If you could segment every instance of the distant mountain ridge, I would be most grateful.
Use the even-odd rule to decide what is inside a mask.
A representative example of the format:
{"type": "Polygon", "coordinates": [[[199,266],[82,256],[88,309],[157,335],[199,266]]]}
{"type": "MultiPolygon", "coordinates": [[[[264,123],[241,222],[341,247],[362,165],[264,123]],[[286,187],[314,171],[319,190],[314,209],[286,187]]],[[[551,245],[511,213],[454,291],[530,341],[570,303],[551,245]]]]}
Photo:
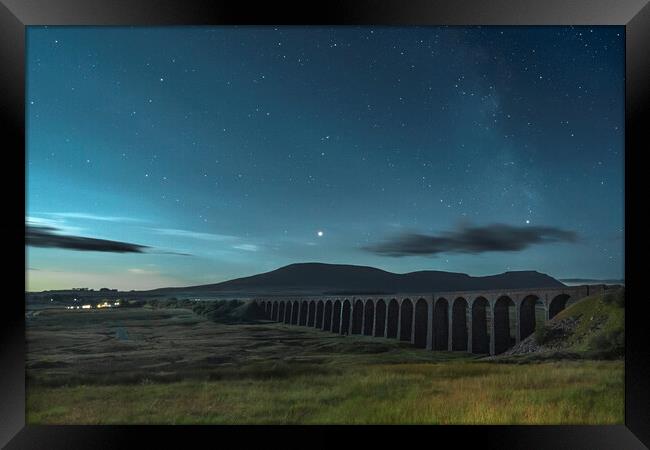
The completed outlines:
{"type": "Polygon", "coordinates": [[[158,295],[182,293],[199,295],[216,294],[260,295],[285,294],[319,295],[324,294],[346,294],[362,293],[366,294],[413,293],[502,289],[565,287],[563,283],[548,275],[535,271],[511,271],[496,275],[476,277],[461,273],[428,270],[398,274],[371,267],[363,266],[317,263],[295,263],[268,272],[213,284],[185,287],[160,288],[144,292],[158,295]]]}

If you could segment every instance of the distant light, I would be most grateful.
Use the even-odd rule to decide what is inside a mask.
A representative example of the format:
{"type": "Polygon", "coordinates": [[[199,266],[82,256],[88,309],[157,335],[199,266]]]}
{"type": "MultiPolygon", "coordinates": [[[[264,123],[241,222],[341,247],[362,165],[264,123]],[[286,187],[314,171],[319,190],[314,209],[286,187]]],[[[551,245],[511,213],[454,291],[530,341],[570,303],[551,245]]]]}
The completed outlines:
{"type": "Polygon", "coordinates": [[[528,218],[525,222],[526,224],[530,224],[530,220],[528,218]]]}
{"type": "Polygon", "coordinates": [[[317,235],[318,237],[322,237],[324,234],[324,232],[322,231],[317,231],[317,235]]]}

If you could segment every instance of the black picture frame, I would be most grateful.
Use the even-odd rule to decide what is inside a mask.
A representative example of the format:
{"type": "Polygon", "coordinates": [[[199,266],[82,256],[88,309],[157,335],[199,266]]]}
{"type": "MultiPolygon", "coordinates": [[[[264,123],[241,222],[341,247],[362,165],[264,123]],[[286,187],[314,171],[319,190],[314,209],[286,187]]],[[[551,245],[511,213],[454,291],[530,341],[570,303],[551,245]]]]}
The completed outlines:
{"type": "Polygon", "coordinates": [[[0,0],[0,113],[3,124],[7,125],[3,157],[12,160],[2,179],[5,202],[11,205],[1,224],[6,244],[10,251],[6,258],[6,286],[0,316],[0,444],[12,448],[115,448],[129,446],[138,440],[147,444],[180,447],[205,439],[213,445],[225,444],[225,436],[244,446],[252,439],[264,442],[283,441],[286,445],[339,444],[350,439],[338,436],[341,430],[360,432],[370,441],[433,446],[445,440],[460,448],[470,440],[484,448],[641,449],[650,444],[650,357],[647,307],[642,292],[641,253],[646,247],[643,232],[643,193],[638,206],[631,198],[643,188],[641,159],[646,149],[644,135],[648,124],[650,77],[650,5],[647,0],[447,0],[314,0],[300,4],[274,2],[185,0],[0,0]],[[314,24],[332,25],[623,25],[626,33],[625,249],[626,301],[625,426],[470,426],[368,427],[356,428],[333,426],[297,427],[272,427],[250,426],[236,427],[110,426],[25,426],[25,343],[24,303],[18,299],[25,293],[18,284],[25,261],[25,250],[18,238],[25,230],[25,197],[20,195],[19,182],[25,183],[25,27],[31,25],[217,25],[221,24],[296,25],[314,24]]]}

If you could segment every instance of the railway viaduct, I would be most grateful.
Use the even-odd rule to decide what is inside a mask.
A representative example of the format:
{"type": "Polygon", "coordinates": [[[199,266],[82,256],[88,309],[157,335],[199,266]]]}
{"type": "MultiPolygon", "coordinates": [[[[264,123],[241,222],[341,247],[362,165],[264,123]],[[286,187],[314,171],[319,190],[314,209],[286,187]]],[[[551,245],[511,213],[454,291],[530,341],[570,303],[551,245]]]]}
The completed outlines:
{"type": "Polygon", "coordinates": [[[439,351],[462,351],[471,353],[495,355],[501,353],[533,333],[539,324],[551,319],[568,305],[590,295],[604,292],[608,287],[604,285],[583,285],[558,288],[444,292],[428,294],[324,296],[259,298],[253,299],[264,311],[268,319],[290,325],[305,326],[340,334],[354,334],[397,339],[410,342],[418,347],[439,351]]]}

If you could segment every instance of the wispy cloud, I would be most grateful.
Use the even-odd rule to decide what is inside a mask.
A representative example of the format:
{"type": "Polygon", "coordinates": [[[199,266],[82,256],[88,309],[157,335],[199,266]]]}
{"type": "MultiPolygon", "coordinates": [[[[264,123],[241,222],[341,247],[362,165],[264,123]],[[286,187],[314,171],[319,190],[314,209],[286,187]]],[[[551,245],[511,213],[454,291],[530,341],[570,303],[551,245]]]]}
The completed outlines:
{"type": "Polygon", "coordinates": [[[109,216],[86,213],[74,212],[47,212],[41,214],[49,216],[61,218],[66,219],[73,219],[92,220],[96,221],[119,222],[142,222],[145,220],[137,218],[120,216],[109,216]]]}
{"type": "Polygon", "coordinates": [[[72,226],[66,224],[63,219],[52,219],[40,217],[32,216],[26,216],[25,220],[27,226],[45,227],[50,227],[55,228],[63,232],[73,234],[82,232],[84,229],[80,227],[72,226]]]}
{"type": "Polygon", "coordinates": [[[157,250],[159,251],[151,251],[147,253],[149,253],[164,254],[182,256],[194,256],[193,254],[181,252],[173,251],[157,250]]]}
{"type": "Polygon", "coordinates": [[[129,267],[128,272],[135,274],[142,275],[158,275],[160,272],[152,270],[143,269],[139,268],[130,268],[129,267]]]}
{"type": "Polygon", "coordinates": [[[233,245],[233,248],[246,251],[255,252],[259,250],[260,248],[259,246],[252,244],[240,244],[238,245],[233,245]]]}
{"type": "Polygon", "coordinates": [[[364,250],[380,255],[396,257],[415,255],[433,255],[441,253],[466,253],[475,254],[494,251],[519,251],[525,249],[534,244],[544,244],[558,242],[575,242],[578,236],[575,232],[547,226],[516,226],[501,224],[493,224],[485,226],[463,226],[456,231],[443,233],[437,236],[412,233],[402,234],[378,244],[363,247],[364,250]]]}
{"type": "Polygon", "coordinates": [[[163,235],[184,238],[204,240],[213,241],[233,241],[238,239],[236,236],[199,232],[188,230],[179,229],[159,228],[151,228],[151,230],[158,234],[163,235]]]}

